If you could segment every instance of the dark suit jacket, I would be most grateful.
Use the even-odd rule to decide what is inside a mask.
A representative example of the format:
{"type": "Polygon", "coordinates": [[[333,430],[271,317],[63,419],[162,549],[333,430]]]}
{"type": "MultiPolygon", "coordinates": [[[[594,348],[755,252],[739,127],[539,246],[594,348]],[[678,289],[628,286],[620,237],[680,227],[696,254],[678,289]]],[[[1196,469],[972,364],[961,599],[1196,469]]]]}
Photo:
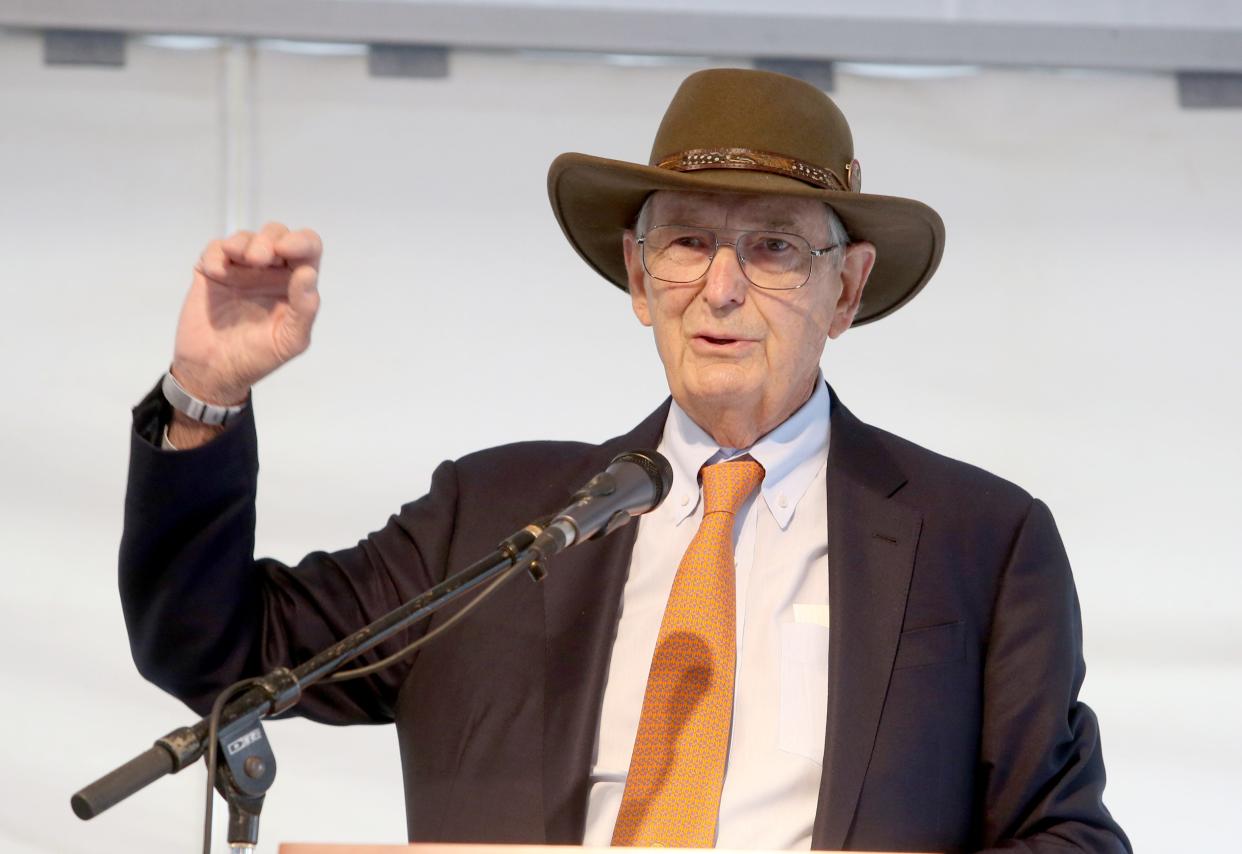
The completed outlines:
{"type": "MultiPolygon", "coordinates": [[[[813,836],[814,847],[954,851],[998,846],[1021,850],[1127,851],[1130,845],[1101,802],[1104,772],[1095,716],[1076,698],[1084,674],[1077,597],[1060,539],[1046,507],[1009,483],[864,424],[834,401],[827,480],[830,581],[830,681],[823,777],[813,836]]],[[[668,403],[631,432],[598,446],[563,442],[524,443],[483,451],[437,467],[429,491],[352,549],[309,554],[295,568],[252,557],[258,448],[250,415],[208,446],[174,454],[155,449],[166,411],[156,392],[137,407],[120,567],[121,594],[135,660],[144,676],[205,712],[215,691],[236,679],[302,660],[490,551],[506,535],[564,504],[570,493],[622,450],[658,444],[668,403]]],[[[541,585],[523,577],[512,581],[443,638],[381,675],[307,692],[299,712],[330,724],[396,721],[401,748],[410,837],[417,840],[580,843],[584,829],[590,765],[621,598],[637,525],[558,555],[541,585]]],[[[413,635],[383,646],[376,657],[393,652],[413,635]]]]}

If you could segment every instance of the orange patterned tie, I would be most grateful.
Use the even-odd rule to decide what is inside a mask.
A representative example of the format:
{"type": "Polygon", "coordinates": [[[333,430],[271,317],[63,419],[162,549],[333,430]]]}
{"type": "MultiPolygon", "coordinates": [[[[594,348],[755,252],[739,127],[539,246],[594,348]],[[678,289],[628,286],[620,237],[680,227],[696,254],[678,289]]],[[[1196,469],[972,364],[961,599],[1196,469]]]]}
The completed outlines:
{"type": "Polygon", "coordinates": [[[730,737],[736,654],[736,590],[732,536],[736,513],[764,477],[763,467],[752,459],[718,464],[702,469],[704,509],[702,521],[679,566],[663,618],[649,676],[627,779],[611,844],[619,846],[713,847],[730,737]]]}

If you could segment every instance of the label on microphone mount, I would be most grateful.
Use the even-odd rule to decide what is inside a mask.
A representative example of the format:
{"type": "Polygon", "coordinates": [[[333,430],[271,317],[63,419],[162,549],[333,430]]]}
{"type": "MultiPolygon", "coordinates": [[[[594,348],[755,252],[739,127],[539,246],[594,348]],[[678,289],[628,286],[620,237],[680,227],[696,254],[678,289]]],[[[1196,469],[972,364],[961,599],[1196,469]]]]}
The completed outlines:
{"type": "Polygon", "coordinates": [[[257,727],[228,743],[226,749],[229,755],[234,755],[254,743],[262,739],[263,735],[262,729],[257,727]]]}

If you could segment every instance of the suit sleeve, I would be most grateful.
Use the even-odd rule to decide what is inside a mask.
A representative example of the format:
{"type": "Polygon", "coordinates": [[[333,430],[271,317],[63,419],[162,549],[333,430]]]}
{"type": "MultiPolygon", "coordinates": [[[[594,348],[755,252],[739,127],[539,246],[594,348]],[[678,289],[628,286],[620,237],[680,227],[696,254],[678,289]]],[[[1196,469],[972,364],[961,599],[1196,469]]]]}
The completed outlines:
{"type": "MultiPolygon", "coordinates": [[[[122,605],[135,664],[145,677],[204,714],[218,691],[235,680],[264,673],[277,666],[294,666],[442,579],[453,529],[457,477],[451,463],[444,463],[435,471],[429,495],[407,505],[382,528],[353,547],[333,553],[313,552],[293,567],[253,556],[258,457],[252,410],[212,442],[189,451],[163,451],[158,446],[168,411],[157,389],[136,407],[118,574],[122,605]]],[[[296,713],[333,725],[391,721],[397,689],[410,664],[405,662],[367,678],[308,689],[296,713]]],[[[423,630],[421,626],[380,646],[357,662],[375,661],[409,642],[423,630]]]]}
{"type": "Polygon", "coordinates": [[[1089,852],[1131,852],[1130,843],[1102,802],[1105,775],[1097,718],[1077,697],[1085,674],[1079,605],[1067,557],[1051,514],[1043,503],[1034,500],[1018,532],[997,595],[984,666],[984,711],[981,747],[984,840],[995,850],[1034,852],[1077,850],[1089,852]]]}

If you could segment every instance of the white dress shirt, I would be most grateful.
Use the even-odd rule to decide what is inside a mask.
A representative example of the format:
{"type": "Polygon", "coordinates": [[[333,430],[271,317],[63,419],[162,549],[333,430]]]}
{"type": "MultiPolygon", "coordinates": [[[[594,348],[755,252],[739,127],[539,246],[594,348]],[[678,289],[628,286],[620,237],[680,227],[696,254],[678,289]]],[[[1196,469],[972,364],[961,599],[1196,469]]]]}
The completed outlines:
{"type": "Polygon", "coordinates": [[[821,377],[811,398],[793,416],[747,449],[722,449],[673,402],[659,447],[674,471],[672,491],[661,506],[640,519],[607,679],[593,763],[584,843],[588,846],[609,846],[619,810],[657,635],[677,568],[703,517],[698,472],[703,465],[747,455],[761,463],[766,473],[759,491],[740,509],[734,531],[738,648],[732,730],[717,832],[717,848],[809,849],[822,769],[828,684],[828,572],[826,512],[826,463],[829,444],[830,395],[821,377]]]}

